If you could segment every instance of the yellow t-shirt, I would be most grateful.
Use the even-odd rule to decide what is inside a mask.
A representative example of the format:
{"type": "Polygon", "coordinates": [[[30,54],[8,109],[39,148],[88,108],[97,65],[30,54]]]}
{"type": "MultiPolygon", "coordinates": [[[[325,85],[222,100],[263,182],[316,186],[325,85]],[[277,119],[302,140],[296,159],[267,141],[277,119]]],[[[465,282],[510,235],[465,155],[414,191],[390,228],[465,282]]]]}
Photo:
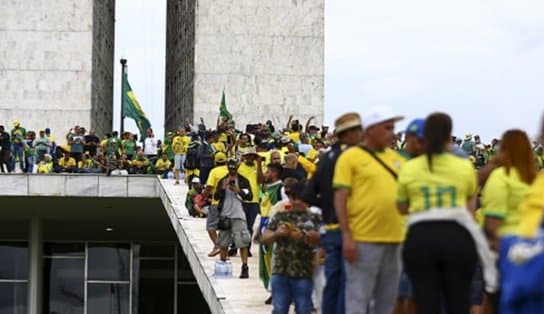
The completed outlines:
{"type": "Polygon", "coordinates": [[[60,167],[67,168],[72,167],[76,167],[76,162],[74,158],[71,157],[67,160],[64,159],[66,158],[62,158],[58,160],[58,163],[60,167]]]}
{"type": "Polygon", "coordinates": [[[188,147],[188,146],[191,141],[191,139],[187,136],[181,136],[177,135],[179,136],[175,136],[172,142],[172,147],[174,154],[180,155],[185,154],[186,154],[188,147]]]}
{"type": "Polygon", "coordinates": [[[316,151],[318,150],[312,148],[308,151],[307,156],[306,158],[312,162],[316,162],[316,161],[319,156],[319,151],[316,151]]]}
{"type": "Polygon", "coordinates": [[[293,142],[298,143],[300,142],[300,132],[292,132],[287,135],[293,142]]]}
{"type": "Polygon", "coordinates": [[[529,192],[519,207],[520,217],[520,222],[518,231],[520,236],[532,238],[536,235],[540,225],[542,223],[544,216],[544,172],[541,172],[530,187],[529,192]]]}
{"type": "Polygon", "coordinates": [[[516,169],[512,167],[509,174],[506,173],[506,168],[500,167],[493,171],[487,181],[482,193],[482,205],[485,216],[495,217],[503,219],[502,223],[498,231],[499,235],[513,235],[517,233],[520,217],[518,209],[519,205],[523,200],[529,191],[530,186],[521,180],[516,169]]]}
{"type": "Polygon", "coordinates": [[[226,148],[224,143],[222,142],[215,142],[210,145],[217,151],[215,152],[222,152],[226,154],[226,148]]]}
{"type": "Polygon", "coordinates": [[[242,162],[239,167],[238,169],[238,173],[249,181],[253,197],[251,201],[249,202],[254,203],[258,203],[259,201],[259,185],[257,181],[257,168],[256,164],[253,166],[249,166],[244,162],[242,162]]]}
{"type": "MultiPolygon", "coordinates": [[[[361,242],[394,243],[401,243],[404,238],[403,220],[396,207],[396,195],[397,183],[394,177],[368,153],[359,147],[351,147],[341,154],[336,164],[334,172],[333,185],[335,189],[348,189],[349,193],[347,201],[347,215],[349,227],[354,240],[361,242]]],[[[393,170],[397,172],[405,161],[398,153],[390,149],[386,149],[382,152],[376,152],[377,156],[393,170]]]]}
{"type": "Polygon", "coordinates": [[[222,166],[216,167],[211,170],[207,180],[206,185],[212,187],[212,200],[211,204],[214,205],[218,205],[220,201],[213,199],[213,194],[214,194],[218,184],[221,179],[228,175],[228,170],[225,164],[224,166],[222,166]]]}
{"type": "Polygon", "coordinates": [[[156,161],[155,168],[162,171],[167,170],[170,168],[171,164],[170,160],[164,160],[161,158],[156,161]]]}
{"type": "Polygon", "coordinates": [[[397,202],[402,203],[408,203],[410,214],[436,208],[449,208],[466,207],[468,199],[475,195],[478,189],[475,170],[470,161],[460,158],[448,153],[433,155],[432,162],[432,171],[429,170],[427,156],[420,156],[409,161],[405,164],[399,174],[398,183],[397,202]]]}

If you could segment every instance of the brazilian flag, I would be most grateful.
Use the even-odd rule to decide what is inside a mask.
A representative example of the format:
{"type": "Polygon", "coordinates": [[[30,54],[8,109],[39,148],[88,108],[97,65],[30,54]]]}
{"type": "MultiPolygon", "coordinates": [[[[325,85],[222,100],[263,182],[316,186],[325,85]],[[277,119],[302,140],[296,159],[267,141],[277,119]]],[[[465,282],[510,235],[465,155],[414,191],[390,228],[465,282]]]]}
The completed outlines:
{"type": "Polygon", "coordinates": [[[222,97],[220,107],[220,117],[224,117],[228,119],[228,120],[232,120],[232,115],[228,110],[226,104],[225,96],[225,92],[223,90],[222,97]]]}
{"type": "Polygon", "coordinates": [[[147,130],[151,127],[151,125],[146,115],[142,109],[134,94],[130,85],[127,78],[127,74],[125,72],[123,79],[122,94],[122,102],[123,118],[127,117],[134,120],[139,130],[140,134],[140,139],[142,143],[145,139],[147,130]]]}

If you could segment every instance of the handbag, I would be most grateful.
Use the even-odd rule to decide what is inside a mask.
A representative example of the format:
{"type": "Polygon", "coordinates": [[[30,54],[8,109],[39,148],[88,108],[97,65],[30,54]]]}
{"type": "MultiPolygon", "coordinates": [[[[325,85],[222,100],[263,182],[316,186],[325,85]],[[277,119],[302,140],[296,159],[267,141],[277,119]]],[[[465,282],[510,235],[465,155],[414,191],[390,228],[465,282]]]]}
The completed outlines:
{"type": "Polygon", "coordinates": [[[501,242],[499,265],[501,274],[501,299],[500,303],[501,313],[542,313],[544,304],[544,225],[541,225],[538,233],[536,237],[531,239],[514,236],[504,237],[501,242]]]}
{"type": "Polygon", "coordinates": [[[220,216],[219,219],[218,225],[218,229],[223,231],[227,231],[232,229],[232,222],[230,218],[225,216],[220,216]]]}

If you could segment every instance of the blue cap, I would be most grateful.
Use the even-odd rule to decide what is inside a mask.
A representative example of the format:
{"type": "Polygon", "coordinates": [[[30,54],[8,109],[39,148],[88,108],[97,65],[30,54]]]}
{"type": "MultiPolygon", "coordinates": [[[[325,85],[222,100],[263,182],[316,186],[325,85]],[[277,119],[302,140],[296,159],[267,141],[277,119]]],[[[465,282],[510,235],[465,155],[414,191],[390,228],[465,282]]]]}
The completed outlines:
{"type": "Polygon", "coordinates": [[[45,128],[45,133],[49,134],[50,132],[50,128],[45,128]]]}
{"type": "Polygon", "coordinates": [[[424,138],[423,137],[423,132],[425,124],[425,120],[423,119],[413,119],[408,125],[405,131],[406,134],[412,134],[416,136],[420,139],[424,138]]]}

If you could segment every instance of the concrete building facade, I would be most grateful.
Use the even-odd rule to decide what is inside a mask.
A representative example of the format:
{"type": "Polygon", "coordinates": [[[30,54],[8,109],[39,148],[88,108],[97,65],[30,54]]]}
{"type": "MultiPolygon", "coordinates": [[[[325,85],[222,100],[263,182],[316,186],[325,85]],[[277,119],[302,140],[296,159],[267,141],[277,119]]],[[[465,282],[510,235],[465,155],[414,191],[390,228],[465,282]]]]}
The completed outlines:
{"type": "Polygon", "coordinates": [[[62,138],[72,126],[78,125],[94,129],[100,134],[110,131],[112,126],[113,104],[114,26],[115,0],[21,0],[19,1],[0,1],[0,124],[6,124],[8,131],[13,125],[13,120],[18,119],[27,130],[37,130],[49,127],[54,135],[62,138]]]}
{"type": "Polygon", "coordinates": [[[275,1],[247,0],[167,0],[167,39],[165,128],[172,131],[187,119],[197,122],[201,116],[209,126],[213,126],[218,116],[221,93],[225,90],[227,106],[241,129],[245,124],[271,120],[277,125],[284,126],[290,113],[302,121],[313,115],[322,122],[324,95],[324,0],[279,0],[275,1]]]}

